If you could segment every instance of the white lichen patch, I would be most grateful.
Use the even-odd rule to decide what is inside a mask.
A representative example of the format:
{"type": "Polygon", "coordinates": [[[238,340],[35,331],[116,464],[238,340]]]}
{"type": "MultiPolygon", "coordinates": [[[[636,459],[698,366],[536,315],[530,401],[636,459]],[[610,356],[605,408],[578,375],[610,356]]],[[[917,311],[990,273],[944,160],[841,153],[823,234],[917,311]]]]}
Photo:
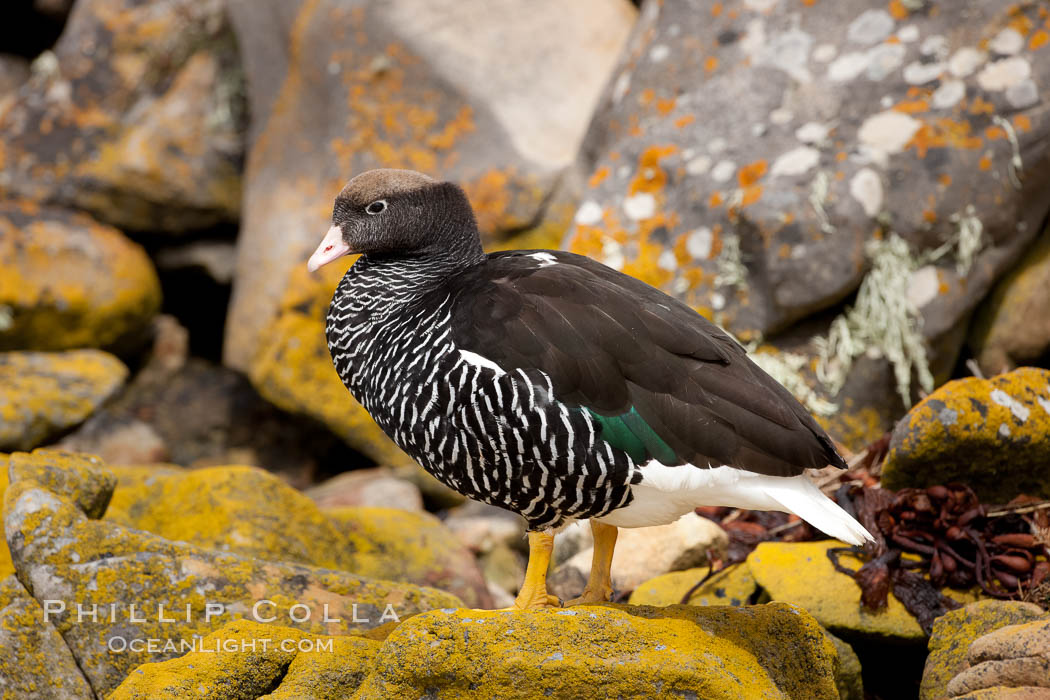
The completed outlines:
{"type": "Polygon", "coordinates": [[[726,160],[722,160],[715,165],[711,172],[711,178],[718,182],[726,182],[732,177],[736,170],[736,166],[732,161],[726,160]]]}
{"type": "Polygon", "coordinates": [[[837,54],[837,49],[834,44],[827,43],[825,44],[821,44],[815,47],[812,54],[813,60],[820,63],[826,63],[831,61],[837,54]]]}
{"type": "Polygon", "coordinates": [[[1031,74],[1031,66],[1028,60],[1020,56],[1015,56],[988,63],[977,75],[977,82],[982,89],[991,92],[997,92],[1005,90],[1030,78],[1031,74]]]}
{"type": "Polygon", "coordinates": [[[716,137],[709,142],[707,147],[709,152],[713,154],[718,154],[724,151],[728,148],[728,141],[722,137],[716,137]]]}
{"type": "Polygon", "coordinates": [[[1014,55],[1018,53],[1023,49],[1025,41],[1023,36],[1016,30],[1011,27],[1007,27],[1002,30],[990,41],[988,46],[993,52],[1004,55],[1014,55]]]}
{"type": "Polygon", "coordinates": [[[670,54],[670,48],[664,44],[659,44],[654,46],[650,49],[649,56],[650,61],[654,63],[660,63],[667,59],[670,54]]]}
{"type": "Polygon", "coordinates": [[[774,162],[770,171],[771,177],[782,176],[796,176],[804,174],[819,164],[820,156],[819,150],[806,146],[801,146],[781,154],[774,162]]]}
{"type": "Polygon", "coordinates": [[[922,63],[924,62],[916,61],[909,64],[904,68],[903,75],[904,81],[911,85],[922,85],[933,81],[939,78],[946,68],[945,64],[940,62],[922,63]]]}
{"type": "Polygon", "coordinates": [[[686,162],[685,167],[687,173],[692,176],[698,176],[708,172],[712,163],[712,159],[706,155],[702,155],[691,158],[686,162]]]}
{"type": "Polygon", "coordinates": [[[1034,81],[1030,79],[1026,79],[1021,82],[1011,86],[1006,89],[1005,94],[1006,98],[1010,105],[1016,109],[1023,109],[1034,105],[1039,102],[1038,88],[1034,81]]]}
{"type": "Polygon", "coordinates": [[[760,18],[756,18],[749,21],[742,36],[739,41],[739,48],[746,54],[754,59],[766,44],[765,21],[760,18]]]}
{"type": "Polygon", "coordinates": [[[617,270],[622,270],[626,262],[622,247],[620,244],[610,238],[603,239],[601,257],[605,265],[617,270]]]}
{"type": "Polygon", "coordinates": [[[955,106],[965,97],[966,91],[965,83],[961,80],[955,79],[949,79],[942,82],[940,86],[934,91],[931,97],[931,104],[934,109],[948,109],[955,106]]]}
{"type": "Polygon", "coordinates": [[[755,65],[763,65],[783,71],[800,83],[807,83],[812,82],[812,76],[808,68],[809,55],[813,42],[813,37],[800,29],[794,28],[779,34],[772,36],[765,46],[757,51],[753,59],[755,65]]]}
{"type": "Polygon", "coordinates": [[[850,52],[840,56],[829,64],[827,71],[827,79],[833,82],[848,82],[854,79],[867,69],[871,55],[867,52],[850,52]]]}
{"type": "Polygon", "coordinates": [[[603,214],[603,209],[599,203],[592,200],[588,200],[581,204],[576,213],[574,219],[575,223],[579,225],[592,226],[601,221],[603,214]]]}
{"type": "Polygon", "coordinates": [[[827,137],[830,131],[830,126],[828,125],[816,122],[808,122],[799,127],[795,132],[795,137],[801,142],[807,144],[818,144],[824,141],[827,137]]]}
{"type": "Polygon", "coordinates": [[[881,81],[897,70],[902,65],[906,52],[905,47],[901,44],[881,44],[868,51],[868,64],[866,70],[866,74],[869,79],[875,81],[881,81]]]}
{"type": "Polygon", "coordinates": [[[870,168],[861,168],[851,179],[849,189],[851,195],[861,206],[868,217],[876,217],[882,208],[884,195],[881,179],[877,173],[870,168]]]}
{"type": "Polygon", "coordinates": [[[947,38],[942,35],[932,35],[923,40],[920,46],[920,53],[925,56],[931,56],[937,59],[946,59],[949,53],[949,44],[947,38]]]}
{"type": "Polygon", "coordinates": [[[1036,399],[1039,404],[1046,413],[1050,416],[1050,399],[1046,399],[1041,397],[1037,397],[1036,399]]]}
{"type": "Polygon", "coordinates": [[[850,41],[864,45],[870,45],[884,40],[894,31],[895,23],[891,15],[883,9],[869,9],[860,14],[847,28],[847,37],[850,41]]]}
{"type": "Polygon", "coordinates": [[[940,283],[938,269],[933,265],[926,265],[913,272],[908,283],[907,296],[910,303],[917,309],[921,309],[930,303],[938,296],[940,283]]]}
{"type": "Polygon", "coordinates": [[[793,121],[794,115],[791,110],[781,107],[771,111],[769,115],[770,122],[777,125],[783,125],[793,121]]]}
{"type": "Polygon", "coordinates": [[[956,51],[951,57],[948,62],[948,68],[951,74],[957,78],[963,78],[972,74],[984,61],[986,57],[984,53],[973,47],[963,47],[956,51]]]}
{"type": "Polygon", "coordinates": [[[917,41],[920,35],[920,29],[915,25],[907,25],[898,30],[897,37],[901,42],[910,43],[917,41]]]}
{"type": "Polygon", "coordinates": [[[858,138],[861,143],[871,149],[891,154],[900,152],[911,139],[921,126],[921,122],[909,115],[893,110],[887,110],[871,116],[863,122],[858,132],[858,138]]]}
{"type": "Polygon", "coordinates": [[[1015,419],[1022,423],[1026,422],[1030,414],[1030,409],[1022,403],[1001,389],[997,388],[990,393],[991,400],[998,405],[1008,408],[1015,419]]]}
{"type": "Polygon", "coordinates": [[[658,257],[657,262],[657,266],[661,269],[674,272],[678,266],[675,254],[670,250],[664,250],[658,257]]]}
{"type": "Polygon", "coordinates": [[[767,12],[773,9],[778,4],[779,0],[745,0],[745,6],[749,9],[758,12],[767,12]]]}
{"type": "Polygon", "coordinates": [[[1004,423],[998,427],[997,434],[1002,438],[1009,438],[1012,434],[1010,427],[1004,423]]]}
{"type": "Polygon", "coordinates": [[[638,221],[650,218],[655,214],[656,206],[656,201],[652,194],[642,192],[624,199],[622,207],[624,212],[627,217],[633,220],[638,221]]]}
{"type": "Polygon", "coordinates": [[[706,259],[710,257],[713,245],[713,235],[711,229],[707,227],[700,227],[687,234],[685,244],[687,253],[694,259],[706,259]]]}

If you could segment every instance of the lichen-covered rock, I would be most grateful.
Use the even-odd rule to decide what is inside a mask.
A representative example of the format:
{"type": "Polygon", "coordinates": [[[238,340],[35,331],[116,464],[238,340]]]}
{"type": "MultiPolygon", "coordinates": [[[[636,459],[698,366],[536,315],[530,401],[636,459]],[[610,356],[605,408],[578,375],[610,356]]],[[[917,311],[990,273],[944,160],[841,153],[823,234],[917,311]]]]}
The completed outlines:
{"type": "Polygon", "coordinates": [[[300,2],[239,0],[229,5],[245,60],[253,117],[238,265],[224,351],[226,363],[249,373],[265,395],[282,407],[318,417],[378,462],[399,459],[363,412],[345,394],[330,364],[323,336],[324,312],[336,282],[331,273],[306,286],[289,275],[303,266],[329,222],[333,198],[349,177],[374,167],[407,167],[462,184],[473,204],[488,246],[556,247],[571,220],[574,201],[563,171],[572,164],[595,102],[636,14],[626,0],[582,0],[568,5],[551,0],[525,5],[511,1],[369,2],[300,2]]]}
{"type": "MultiPolygon", "coordinates": [[[[14,567],[6,541],[5,537],[0,543],[0,578],[5,578],[14,573],[14,567]]],[[[8,484],[8,456],[4,454],[0,453],[0,499],[2,499],[8,484]]],[[[0,521],[0,535],[3,535],[3,530],[2,521],[0,521]]]]}
{"type": "Polygon", "coordinates": [[[7,576],[0,581],[0,694],[5,698],[32,698],[40,700],[91,700],[95,697],[69,649],[57,631],[46,619],[43,609],[14,576],[7,576]]]}
{"type": "Polygon", "coordinates": [[[983,501],[1006,502],[1020,494],[1050,498],[1050,371],[1037,368],[1021,368],[1012,372],[987,379],[969,378],[953,381],[943,386],[912,409],[894,429],[882,475],[885,488],[924,487],[956,481],[967,483],[983,501]]]}
{"type": "Polygon", "coordinates": [[[152,264],[142,248],[111,227],[99,224],[87,216],[52,207],[41,207],[26,200],[0,202],[0,350],[60,350],[83,347],[96,347],[121,351],[139,342],[161,302],[160,284],[152,264]]]}
{"type": "Polygon", "coordinates": [[[341,537],[349,571],[361,576],[408,582],[451,592],[471,607],[487,608],[493,606],[486,585],[473,555],[436,517],[424,512],[411,512],[392,508],[372,507],[337,507],[323,511],[341,537]]]}
{"type": "Polygon", "coordinates": [[[203,700],[337,700],[350,697],[368,672],[379,645],[378,641],[356,637],[341,637],[316,635],[277,625],[265,625],[246,620],[240,620],[229,623],[198,641],[194,650],[181,657],[157,663],[146,663],[134,670],[121,685],[108,696],[108,700],[182,700],[190,697],[203,700]]]}
{"type": "Polygon", "coordinates": [[[300,416],[289,415],[262,398],[247,379],[237,371],[197,358],[190,358],[173,368],[164,368],[159,348],[150,362],[136,374],[123,392],[60,443],[63,449],[96,453],[110,464],[141,464],[167,462],[196,467],[241,464],[257,466],[279,474],[296,487],[308,487],[317,472],[344,468],[354,456],[349,448],[322,426],[300,416]]]}
{"type": "Polygon", "coordinates": [[[220,0],[166,0],[144,4],[133,0],[87,0],[77,3],[56,46],[36,60],[33,78],[20,89],[12,105],[0,114],[0,130],[5,137],[0,149],[0,192],[90,211],[99,219],[122,228],[143,231],[179,231],[201,228],[236,219],[240,206],[240,173],[245,115],[242,77],[235,43],[220,0]]]}
{"type": "Polygon", "coordinates": [[[702,585],[691,593],[687,601],[682,598],[709,574],[707,566],[668,573],[652,578],[635,588],[628,601],[633,605],[650,605],[661,606],[681,604],[696,605],[727,605],[738,607],[752,603],[759,592],[757,584],[746,562],[742,562],[727,569],[716,573],[702,585]]]}
{"type": "Polygon", "coordinates": [[[983,371],[989,376],[1011,370],[1019,365],[1036,360],[1050,352],[1050,305],[1046,304],[1047,292],[1050,288],[1050,230],[1045,230],[1033,247],[1026,252],[1020,264],[1001,279],[991,294],[980,306],[969,333],[969,342],[983,371]]]}
{"type": "MultiPolygon", "coordinates": [[[[804,608],[832,633],[851,639],[861,638],[893,642],[924,643],[927,637],[917,621],[893,594],[889,593],[887,608],[877,611],[868,611],[860,601],[861,589],[852,577],[835,570],[826,553],[829,548],[846,546],[836,540],[799,543],[763,542],[747,557],[747,564],[758,585],[775,601],[789,602],[804,608]]],[[[846,567],[858,569],[863,561],[845,553],[839,560],[846,567]]],[[[953,599],[969,602],[973,597],[966,593],[947,589],[943,592],[953,599]]]]}
{"type": "Polygon", "coordinates": [[[941,700],[948,696],[947,687],[950,681],[967,667],[969,646],[977,639],[995,630],[1009,626],[1036,620],[1047,616],[1044,610],[1032,604],[1010,601],[989,600],[976,602],[949,612],[935,620],[929,643],[929,652],[923,673],[919,695],[920,700],[941,700]]]}
{"type": "Polygon", "coordinates": [[[977,639],[970,646],[968,653],[969,667],[948,682],[947,693],[952,697],[958,697],[983,690],[1004,687],[1022,687],[1033,691],[1040,690],[1045,696],[1050,696],[1050,616],[1045,616],[1040,620],[1000,628],[977,639]]]}
{"type": "Polygon", "coordinates": [[[169,540],[187,542],[200,547],[276,561],[292,562],[353,572],[354,557],[353,545],[312,500],[266,471],[245,465],[171,471],[145,478],[135,478],[142,470],[113,469],[120,479],[105,517],[114,523],[147,531],[169,540]]]}
{"type": "MultiPolygon", "coordinates": [[[[612,584],[614,591],[630,591],[650,579],[653,575],[697,566],[707,561],[710,553],[724,552],[728,545],[728,536],[715,522],[688,512],[675,522],[665,525],[643,528],[620,528],[612,561],[612,584]]],[[[580,551],[554,571],[548,581],[550,589],[565,600],[581,594],[590,571],[593,554],[593,546],[580,551]]]]}
{"type": "Polygon", "coordinates": [[[1050,131],[1050,119],[1039,106],[1050,85],[1050,56],[1042,7],[998,0],[871,3],[866,0],[847,0],[833,4],[734,0],[697,6],[647,1],[585,139],[581,157],[591,174],[566,245],[664,289],[748,341],[780,333],[799,320],[839,304],[867,278],[874,280],[872,304],[864,294],[829,327],[826,314],[798,332],[831,340],[822,346],[800,342],[794,351],[808,367],[817,356],[826,360],[820,378],[806,377],[823,398],[834,398],[856,423],[878,416],[880,433],[902,407],[879,370],[862,386],[842,387],[843,376],[868,351],[882,368],[893,366],[905,395],[914,368],[924,389],[952,369],[971,310],[1034,237],[1045,213],[1050,166],[1043,143],[1050,131]]]}
{"type": "Polygon", "coordinates": [[[0,449],[31,449],[49,438],[82,422],[123,385],[129,370],[116,358],[99,350],[73,350],[59,353],[18,352],[0,352],[0,449]]]}
{"type": "Polygon", "coordinates": [[[834,678],[838,659],[833,644],[811,616],[793,605],[773,604],[742,609],[680,606],[661,608],[607,605],[525,613],[458,610],[433,611],[407,620],[391,633],[379,651],[374,670],[358,691],[361,697],[406,698],[453,698],[469,694],[487,698],[675,697],[732,698],[839,698],[834,678]]]}
{"type": "Polygon", "coordinates": [[[59,480],[46,462],[34,470],[31,456],[23,458],[18,480],[10,483],[4,497],[4,527],[17,575],[35,599],[48,602],[49,618],[66,642],[97,695],[107,695],[140,663],[163,660],[182,654],[181,642],[209,633],[228,621],[243,618],[274,622],[317,634],[359,634],[423,610],[462,605],[454,595],[405,583],[366,579],[345,572],[207,549],[103,520],[90,519],[78,504],[104,502],[109,479],[98,475],[99,468],[87,459],[67,470],[67,477],[59,480]]]}

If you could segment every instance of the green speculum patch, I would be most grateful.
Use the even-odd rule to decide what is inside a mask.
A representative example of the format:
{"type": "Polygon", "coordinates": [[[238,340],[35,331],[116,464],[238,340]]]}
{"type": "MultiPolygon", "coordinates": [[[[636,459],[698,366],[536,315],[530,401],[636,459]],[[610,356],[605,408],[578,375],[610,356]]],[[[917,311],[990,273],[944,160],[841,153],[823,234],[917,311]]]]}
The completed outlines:
{"type": "Polygon", "coordinates": [[[601,428],[601,438],[612,446],[627,453],[635,463],[642,464],[652,459],[667,465],[677,464],[681,461],[670,446],[665,442],[641,416],[633,406],[629,412],[616,416],[603,416],[590,409],[585,409],[595,420],[601,428]]]}

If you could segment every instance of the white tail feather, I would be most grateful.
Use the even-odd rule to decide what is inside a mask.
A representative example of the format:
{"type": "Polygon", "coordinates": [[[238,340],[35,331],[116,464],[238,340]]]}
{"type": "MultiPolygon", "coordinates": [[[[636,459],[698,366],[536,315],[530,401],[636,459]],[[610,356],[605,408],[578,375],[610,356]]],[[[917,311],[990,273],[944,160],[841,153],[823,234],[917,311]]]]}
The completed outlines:
{"type": "Polygon", "coordinates": [[[858,522],[844,510],[820,491],[812,481],[803,475],[795,478],[781,479],[782,483],[766,486],[766,492],[788,512],[793,513],[823,532],[844,542],[854,545],[862,545],[867,541],[874,541],[872,535],[858,522]]]}
{"type": "Polygon", "coordinates": [[[807,476],[781,477],[762,475],[726,466],[711,468],[697,468],[690,465],[668,466],[653,461],[640,467],[642,482],[631,488],[634,498],[630,504],[600,518],[601,522],[620,527],[641,527],[673,522],[686,513],[701,505],[723,506],[759,510],[780,510],[793,513],[823,532],[846,543],[858,545],[874,539],[863,526],[819,490],[807,476]]]}

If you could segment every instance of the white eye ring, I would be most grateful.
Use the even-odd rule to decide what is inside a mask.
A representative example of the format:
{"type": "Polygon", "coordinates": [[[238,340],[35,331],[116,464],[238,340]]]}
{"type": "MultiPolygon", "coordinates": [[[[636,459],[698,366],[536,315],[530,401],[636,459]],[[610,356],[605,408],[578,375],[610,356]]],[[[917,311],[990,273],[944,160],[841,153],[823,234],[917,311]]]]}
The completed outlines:
{"type": "Polygon", "coordinates": [[[365,212],[370,215],[376,215],[385,211],[388,205],[385,200],[376,200],[368,205],[365,209],[365,212]]]}

